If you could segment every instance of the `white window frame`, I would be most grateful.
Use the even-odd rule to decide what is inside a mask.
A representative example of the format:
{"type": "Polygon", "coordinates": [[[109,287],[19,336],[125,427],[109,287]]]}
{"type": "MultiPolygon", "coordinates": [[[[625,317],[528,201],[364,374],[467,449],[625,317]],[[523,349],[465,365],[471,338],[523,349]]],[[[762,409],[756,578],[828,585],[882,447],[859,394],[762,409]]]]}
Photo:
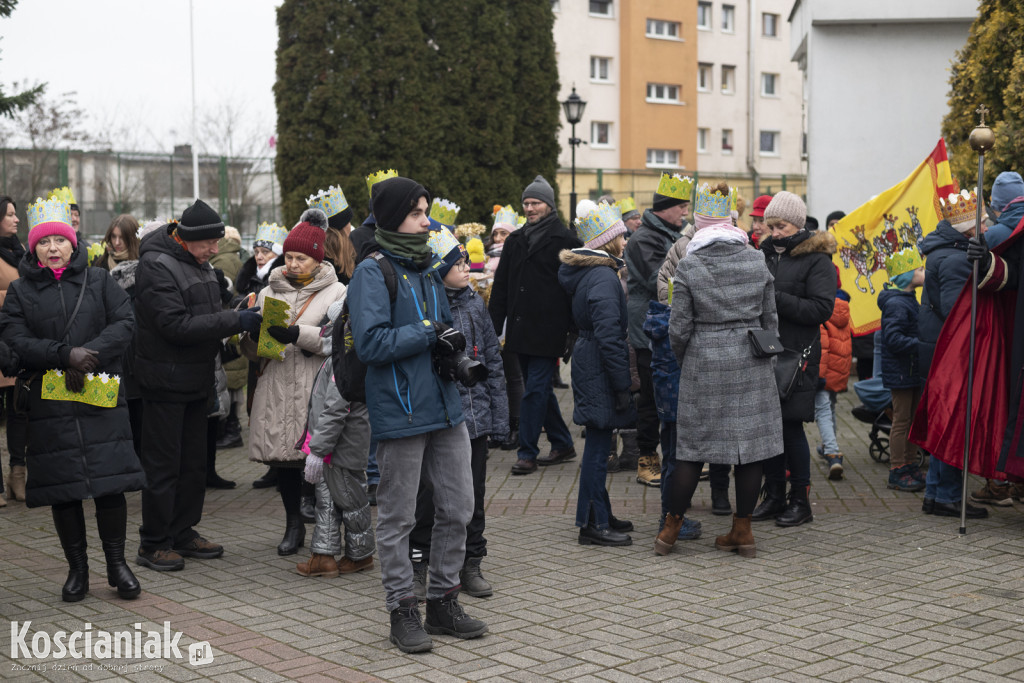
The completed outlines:
{"type": "Polygon", "coordinates": [[[711,2],[706,2],[700,1],[698,5],[697,26],[698,30],[712,30],[713,24],[713,7],[711,2]],[[704,11],[702,17],[702,9],[704,11]]]}
{"type": "Polygon", "coordinates": [[[612,139],[612,122],[591,121],[590,147],[594,149],[608,149],[613,148],[612,139]],[[598,142],[598,137],[597,133],[600,126],[606,126],[605,133],[607,142],[598,142]]]}
{"type": "Polygon", "coordinates": [[[613,0],[588,0],[588,13],[590,17],[611,18],[615,18],[613,0]],[[593,11],[591,4],[592,1],[605,3],[608,12],[602,13],[593,11]]]}
{"type": "Polygon", "coordinates": [[[675,84],[652,83],[647,83],[646,100],[648,103],[671,104],[681,104],[679,97],[682,86],[675,84]]]}
{"type": "Polygon", "coordinates": [[[779,98],[779,90],[780,78],[779,74],[775,73],[762,72],[761,77],[761,96],[766,97],[779,98]],[[769,92],[769,82],[771,84],[771,88],[769,92]]]}
{"type": "Polygon", "coordinates": [[[647,153],[647,161],[646,166],[649,168],[680,168],[679,164],[680,150],[658,149],[648,148],[647,153]],[[662,156],[663,160],[658,162],[657,156],[662,156]]]}
{"type": "Polygon", "coordinates": [[[722,155],[732,155],[735,147],[735,138],[733,129],[722,129],[721,144],[722,142],[721,151],[722,155]],[[728,147],[726,143],[728,137],[728,147]]]}
{"type": "Polygon", "coordinates": [[[708,153],[708,148],[707,144],[710,137],[710,129],[706,128],[698,128],[697,131],[698,134],[697,139],[697,153],[704,154],[708,153]]]}
{"type": "Polygon", "coordinates": [[[779,36],[780,15],[775,13],[763,12],[762,15],[762,37],[778,38],[779,36]],[[770,34],[767,30],[769,21],[771,17],[772,31],[770,34]]]}
{"type": "Polygon", "coordinates": [[[611,62],[611,58],[596,56],[590,56],[590,81],[594,83],[612,83],[611,77],[612,71],[611,62]],[[601,75],[601,67],[603,63],[605,74],[603,78],[601,75]]]}
{"type": "Polygon", "coordinates": [[[682,41],[681,37],[682,27],[680,22],[665,20],[648,18],[646,21],[646,37],[654,39],[677,41],[682,41]]]}
{"type": "Polygon", "coordinates": [[[731,95],[736,93],[736,65],[721,65],[721,93],[731,95]],[[727,78],[730,74],[732,78],[727,78]]]}
{"type": "Polygon", "coordinates": [[[713,64],[709,63],[698,63],[698,69],[697,88],[698,92],[712,92],[714,80],[713,73],[713,64]]]}
{"type": "Polygon", "coordinates": [[[734,5],[723,4],[721,10],[721,15],[722,19],[721,26],[721,31],[724,33],[733,34],[736,30],[736,11],[734,5]]]}
{"type": "Polygon", "coordinates": [[[773,130],[760,130],[758,147],[760,156],[765,156],[776,157],[780,156],[781,138],[781,132],[773,130]],[[770,136],[773,143],[771,150],[766,151],[762,148],[766,134],[770,136]]]}

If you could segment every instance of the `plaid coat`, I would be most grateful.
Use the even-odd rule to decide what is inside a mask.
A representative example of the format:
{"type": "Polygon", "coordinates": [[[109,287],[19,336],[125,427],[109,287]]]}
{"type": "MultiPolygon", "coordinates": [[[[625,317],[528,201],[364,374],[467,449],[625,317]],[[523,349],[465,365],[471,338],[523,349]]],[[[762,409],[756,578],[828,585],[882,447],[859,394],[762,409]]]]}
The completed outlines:
{"type": "Polygon", "coordinates": [[[736,465],[763,460],[783,452],[781,411],[772,360],[752,356],[747,330],[759,328],[778,331],[773,281],[761,253],[739,244],[715,243],[688,253],[678,264],[674,280],[669,332],[672,348],[680,365],[677,423],[677,460],[736,465]]]}

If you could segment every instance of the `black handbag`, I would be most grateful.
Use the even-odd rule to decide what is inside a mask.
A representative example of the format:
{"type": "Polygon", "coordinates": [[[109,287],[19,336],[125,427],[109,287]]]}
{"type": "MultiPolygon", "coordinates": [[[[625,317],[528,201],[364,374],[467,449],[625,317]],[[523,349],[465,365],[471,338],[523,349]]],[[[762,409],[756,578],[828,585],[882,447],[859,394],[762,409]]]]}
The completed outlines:
{"type": "Polygon", "coordinates": [[[776,357],[775,375],[780,401],[785,402],[791,397],[798,381],[799,376],[806,367],[813,347],[813,340],[806,348],[801,351],[786,349],[776,357]]]}
{"type": "Polygon", "coordinates": [[[752,355],[757,358],[769,358],[783,353],[784,348],[777,334],[769,330],[757,329],[752,329],[748,331],[748,337],[751,347],[752,355]]]}

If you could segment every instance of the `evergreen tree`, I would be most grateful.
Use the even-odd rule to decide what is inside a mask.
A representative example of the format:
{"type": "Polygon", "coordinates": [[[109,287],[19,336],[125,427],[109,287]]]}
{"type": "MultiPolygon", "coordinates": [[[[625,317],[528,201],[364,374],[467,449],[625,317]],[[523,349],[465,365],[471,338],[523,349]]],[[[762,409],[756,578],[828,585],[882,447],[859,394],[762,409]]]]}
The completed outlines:
{"type": "Polygon", "coordinates": [[[951,168],[954,176],[965,189],[975,187],[977,180],[977,154],[971,150],[968,142],[969,134],[979,121],[976,109],[983,104],[987,107],[986,123],[993,128],[996,138],[995,146],[986,156],[984,185],[986,198],[997,173],[1007,170],[1019,170],[1024,154],[1024,0],[983,0],[979,5],[979,13],[971,28],[966,46],[957,53],[950,81],[949,110],[943,121],[943,134],[949,147],[951,168]]]}
{"type": "MultiPolygon", "coordinates": [[[[0,117],[9,117],[35,103],[38,98],[45,90],[45,84],[38,84],[33,87],[13,95],[5,95],[1,86],[0,89],[0,117]]],[[[6,18],[10,16],[17,4],[17,0],[0,0],[0,18],[6,18]]]]}

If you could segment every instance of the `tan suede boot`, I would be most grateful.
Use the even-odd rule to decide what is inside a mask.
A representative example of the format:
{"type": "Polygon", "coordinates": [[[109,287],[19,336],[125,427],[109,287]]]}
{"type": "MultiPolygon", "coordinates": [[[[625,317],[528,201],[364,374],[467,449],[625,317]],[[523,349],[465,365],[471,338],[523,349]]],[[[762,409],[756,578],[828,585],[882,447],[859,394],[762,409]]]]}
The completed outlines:
{"type": "Polygon", "coordinates": [[[349,574],[372,568],[373,566],[373,557],[371,556],[360,560],[354,561],[344,556],[337,564],[339,574],[349,574]]]}
{"type": "Polygon", "coordinates": [[[723,536],[718,536],[715,541],[715,547],[720,550],[737,552],[740,556],[752,558],[756,556],[756,547],[751,528],[751,517],[739,517],[734,515],[732,527],[729,533],[723,536]]]}
{"type": "Polygon", "coordinates": [[[27,471],[26,466],[13,466],[10,471],[8,485],[10,494],[9,498],[13,497],[16,501],[25,501],[25,496],[27,471]]]}
{"type": "Polygon", "coordinates": [[[308,562],[296,564],[296,568],[298,573],[304,576],[320,576],[326,578],[336,578],[339,574],[339,568],[334,556],[314,553],[308,562]]]}
{"type": "Polygon", "coordinates": [[[666,517],[664,526],[658,535],[655,541],[655,552],[659,555],[666,555],[670,552],[678,537],[684,518],[670,513],[666,517]]]}

